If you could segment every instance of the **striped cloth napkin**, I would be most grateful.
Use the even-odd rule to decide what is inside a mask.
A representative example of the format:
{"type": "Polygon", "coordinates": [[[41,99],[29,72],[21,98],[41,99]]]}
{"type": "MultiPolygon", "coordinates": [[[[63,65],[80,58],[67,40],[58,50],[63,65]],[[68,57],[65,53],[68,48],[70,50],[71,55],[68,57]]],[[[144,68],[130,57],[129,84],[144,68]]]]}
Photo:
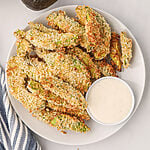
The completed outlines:
{"type": "Polygon", "coordinates": [[[9,100],[6,89],[5,76],[5,74],[1,66],[0,69],[0,150],[39,150],[41,149],[38,143],[35,139],[32,133],[19,118],[13,109],[9,100]]]}

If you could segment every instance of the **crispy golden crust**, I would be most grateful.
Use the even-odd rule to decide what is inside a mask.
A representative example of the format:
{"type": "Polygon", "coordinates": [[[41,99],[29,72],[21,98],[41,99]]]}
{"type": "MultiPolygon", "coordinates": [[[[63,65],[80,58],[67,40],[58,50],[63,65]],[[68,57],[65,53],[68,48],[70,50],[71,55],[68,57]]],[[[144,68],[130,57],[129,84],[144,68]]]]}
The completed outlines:
{"type": "Polygon", "coordinates": [[[28,24],[31,29],[36,29],[42,32],[49,33],[50,32],[54,32],[58,33],[58,31],[50,28],[45,27],[43,24],[39,23],[36,23],[30,22],[28,24]]]}
{"type": "Polygon", "coordinates": [[[66,12],[60,10],[60,11],[55,12],[57,11],[55,11],[50,14],[49,15],[46,19],[48,20],[50,26],[53,26],[51,27],[56,28],[56,26],[60,29],[64,31],[64,32],[68,32],[72,33],[77,34],[80,36],[82,36],[85,31],[84,26],[83,26],[72,18],[68,17],[66,14],[66,12]]]}
{"type": "MultiPolygon", "coordinates": [[[[20,67],[22,67],[22,68],[29,77],[33,78],[38,81],[42,81],[46,88],[49,88],[57,94],[55,95],[59,95],[60,93],[60,98],[62,95],[62,98],[74,101],[75,104],[76,98],[80,101],[81,98],[84,102],[85,100],[82,94],[77,90],[67,83],[62,81],[63,80],[56,78],[58,77],[54,77],[51,73],[52,70],[49,69],[45,63],[37,61],[39,60],[37,59],[31,59],[34,61],[27,60],[29,59],[23,60],[26,58],[21,58],[20,56],[20,67]],[[59,86],[54,88],[54,87],[52,86],[56,84],[59,84],[59,86]],[[50,83],[51,79],[53,82],[50,83]],[[44,81],[43,79],[44,77],[44,81]],[[62,87],[64,88],[61,88],[62,87]]],[[[90,84],[90,76],[89,79],[84,81],[83,79],[82,83],[84,82],[86,86],[89,86],[90,84]],[[89,83],[86,83],[87,82],[89,83]]],[[[86,75],[88,75],[86,71],[87,71],[86,69],[84,73],[84,67],[80,67],[82,66],[81,64],[77,64],[80,66],[76,69],[83,69],[83,73],[86,75]]],[[[22,51],[25,50],[25,52],[27,48],[23,46],[22,49],[23,47],[22,51]]],[[[84,87],[82,88],[86,88],[82,91],[87,90],[88,87],[84,87]]],[[[71,68],[70,72],[74,72],[75,71],[71,68]]],[[[86,107],[86,101],[85,104],[83,107],[87,108],[86,107]]],[[[75,60],[77,59],[73,58],[71,59],[75,60]]],[[[82,75],[81,71],[80,73],[79,71],[80,75],[82,75]]],[[[49,51],[44,51],[47,52],[49,51]]],[[[75,62],[77,62],[76,60],[75,62]]],[[[68,65],[67,63],[66,65],[68,65]]],[[[80,107],[82,107],[81,105],[80,107]]],[[[63,70],[62,71],[63,73],[63,70]]],[[[79,86],[80,88],[80,85],[79,86]]]]}
{"type": "Polygon", "coordinates": [[[96,32],[94,27],[92,23],[92,21],[95,23],[96,23],[96,26],[97,30],[99,25],[99,31],[98,29],[96,38],[97,37],[100,35],[100,38],[98,38],[98,42],[99,42],[98,46],[95,47],[94,46],[92,51],[94,54],[95,59],[101,60],[102,59],[106,57],[110,52],[110,44],[111,34],[111,30],[109,24],[108,24],[103,16],[95,11],[91,8],[87,6],[78,6],[76,9],[77,16],[82,24],[89,27],[86,27],[86,29],[91,29],[86,31],[89,31],[91,36],[89,37],[93,37],[91,38],[91,42],[93,38],[94,40],[95,31],[96,32]],[[88,25],[86,22],[89,17],[87,17],[87,16],[89,10],[92,19],[89,20],[92,20],[88,25]]]}
{"type": "Polygon", "coordinates": [[[38,23],[28,22],[30,23],[28,23],[31,29],[36,29],[42,32],[48,33],[53,32],[57,34],[62,32],[60,32],[60,31],[52,29],[53,28],[48,28],[42,24],[38,23]]]}
{"type": "Polygon", "coordinates": [[[34,27],[26,32],[22,30],[17,30],[14,34],[18,39],[23,38],[24,38],[29,41],[29,42],[35,46],[39,47],[40,48],[48,49],[49,50],[53,50],[59,48],[75,46],[79,44],[80,38],[79,39],[78,35],[71,33],[58,33],[56,30],[52,29],[49,28],[49,29],[41,25],[35,24],[30,23],[31,28],[32,27],[34,27]],[[47,31],[47,32],[44,32],[40,31],[40,29],[46,31],[47,31]],[[49,32],[47,30],[51,31],[49,32]]]}
{"type": "Polygon", "coordinates": [[[47,102],[46,105],[46,107],[51,108],[54,110],[58,112],[64,113],[69,115],[74,116],[81,120],[90,120],[90,117],[86,110],[83,111],[81,110],[76,109],[68,108],[61,106],[57,105],[47,102]]]}
{"type": "Polygon", "coordinates": [[[79,40],[80,40],[78,36],[79,35],[76,35],[72,33],[59,33],[61,34],[54,32],[50,32],[48,33],[42,32],[36,29],[31,29],[26,32],[26,39],[35,46],[39,47],[40,48],[48,49],[49,50],[53,50],[58,48],[67,47],[75,46],[79,44],[79,40]]]}
{"type": "Polygon", "coordinates": [[[28,55],[32,52],[34,47],[33,46],[29,41],[25,39],[26,33],[25,31],[21,30],[18,29],[15,33],[14,31],[14,34],[17,39],[16,43],[17,51],[17,55],[18,57],[22,57],[22,58],[27,56],[28,55]]]}
{"type": "Polygon", "coordinates": [[[101,75],[99,70],[97,66],[93,61],[91,57],[88,53],[85,52],[81,49],[77,47],[75,47],[73,48],[68,50],[67,52],[73,54],[77,56],[80,60],[81,61],[86,65],[88,70],[90,71],[91,77],[96,79],[100,78],[101,75]]]}
{"type": "Polygon", "coordinates": [[[99,30],[100,26],[99,22],[97,21],[96,14],[92,9],[88,7],[89,8],[83,7],[83,11],[87,12],[86,13],[85,26],[85,27],[87,39],[90,44],[90,46],[96,48],[100,42],[101,40],[101,34],[99,30]]]}
{"type": "MultiPolygon", "coordinates": [[[[78,18],[78,21],[83,25],[85,25],[85,20],[87,19],[86,16],[87,11],[86,13],[85,8],[87,6],[84,5],[82,6],[77,6],[75,10],[78,18]]],[[[87,8],[89,8],[88,6],[87,8]]]]}
{"type": "Polygon", "coordinates": [[[76,108],[77,107],[81,109],[81,110],[85,110],[87,106],[87,101],[86,103],[85,99],[81,93],[81,92],[72,87],[71,85],[58,78],[53,76],[50,71],[46,64],[43,62],[39,62],[38,59],[34,58],[32,58],[29,60],[30,59],[23,61],[25,60],[20,59],[20,67],[24,72],[26,74],[30,77],[28,78],[32,78],[35,80],[39,81],[45,89],[49,90],[58,96],[59,96],[64,99],[69,103],[69,105],[76,108]]]}
{"type": "Polygon", "coordinates": [[[10,90],[10,92],[14,97],[16,99],[23,104],[23,105],[28,111],[32,113],[33,112],[39,109],[43,109],[45,106],[45,101],[42,100],[34,96],[30,93],[29,93],[25,87],[25,81],[26,75],[20,70],[18,62],[18,57],[14,56],[9,59],[7,67],[7,80],[10,90]]]}
{"type": "Polygon", "coordinates": [[[68,17],[66,14],[66,12],[60,10],[60,11],[55,12],[57,11],[52,12],[46,19],[49,21],[48,24],[49,25],[55,29],[58,29],[64,31],[62,32],[73,33],[79,35],[81,39],[80,44],[83,47],[87,49],[87,51],[91,51],[92,50],[89,50],[93,48],[90,48],[89,41],[88,43],[87,38],[85,32],[85,26],[82,25],[77,21],[73,18],[68,17]]]}
{"type": "Polygon", "coordinates": [[[88,88],[91,84],[90,79],[90,74],[87,69],[85,65],[74,55],[67,54],[59,52],[51,52],[44,50],[36,50],[37,55],[41,58],[46,62],[48,66],[50,71],[56,76],[57,76],[63,80],[69,83],[74,87],[81,91],[82,93],[86,92],[88,88]]]}
{"type": "Polygon", "coordinates": [[[102,61],[98,61],[96,62],[99,68],[101,73],[105,76],[112,76],[117,77],[116,71],[115,70],[112,65],[109,64],[105,61],[107,60],[100,60],[102,61]]]}
{"type": "Polygon", "coordinates": [[[48,90],[45,90],[40,83],[31,79],[27,81],[29,82],[28,83],[27,87],[30,92],[38,97],[39,97],[44,100],[47,101],[46,106],[49,107],[54,110],[60,112],[65,113],[76,116],[82,119],[89,120],[90,118],[86,110],[85,111],[81,111],[81,110],[77,108],[75,109],[71,107],[67,107],[70,105],[65,103],[67,103],[67,102],[59,96],[55,95],[55,94],[48,90]]]}
{"type": "Polygon", "coordinates": [[[26,36],[26,32],[22,30],[18,29],[14,32],[14,36],[18,39],[24,38],[26,36]]]}
{"type": "Polygon", "coordinates": [[[19,39],[16,41],[17,51],[17,56],[20,57],[24,57],[28,55],[29,53],[30,55],[30,53],[33,49],[33,47],[27,40],[23,38],[24,39],[19,39]]]}
{"type": "Polygon", "coordinates": [[[130,64],[129,64],[131,60],[132,56],[132,40],[128,38],[126,32],[121,32],[120,37],[121,44],[122,56],[121,60],[123,64],[124,69],[125,68],[128,68],[130,64]]]}
{"type": "Polygon", "coordinates": [[[82,121],[81,121],[75,117],[71,117],[70,115],[63,114],[59,112],[54,111],[47,109],[45,110],[39,111],[34,114],[34,115],[37,119],[42,121],[48,124],[53,127],[56,127],[59,131],[60,129],[63,130],[72,130],[72,131],[84,133],[89,131],[91,129],[82,121]]]}
{"type": "Polygon", "coordinates": [[[99,39],[100,39],[99,25],[96,19],[92,13],[91,9],[88,7],[89,8],[82,6],[84,7],[80,6],[79,6],[76,8],[76,12],[79,19],[78,19],[81,24],[85,26],[85,31],[82,42],[81,41],[81,46],[85,48],[86,48],[87,52],[91,52],[93,49],[97,47],[99,39]]]}
{"type": "Polygon", "coordinates": [[[121,71],[122,62],[121,61],[121,54],[120,41],[120,37],[117,33],[113,32],[112,31],[112,35],[110,49],[110,56],[112,60],[114,63],[115,67],[117,71],[121,71]]]}
{"type": "Polygon", "coordinates": [[[72,130],[78,132],[86,132],[90,130],[84,123],[85,122],[81,121],[75,117],[69,116],[71,115],[64,114],[60,112],[57,112],[53,110],[46,111],[45,109],[46,105],[46,100],[44,100],[30,93],[25,87],[25,81],[26,75],[20,69],[20,63],[18,63],[18,57],[14,56],[15,57],[10,58],[7,68],[7,74],[8,84],[10,88],[11,94],[19,101],[23,104],[23,106],[31,112],[33,116],[40,120],[45,121],[43,122],[47,123],[53,127],[56,127],[57,129],[68,130],[72,130]]]}

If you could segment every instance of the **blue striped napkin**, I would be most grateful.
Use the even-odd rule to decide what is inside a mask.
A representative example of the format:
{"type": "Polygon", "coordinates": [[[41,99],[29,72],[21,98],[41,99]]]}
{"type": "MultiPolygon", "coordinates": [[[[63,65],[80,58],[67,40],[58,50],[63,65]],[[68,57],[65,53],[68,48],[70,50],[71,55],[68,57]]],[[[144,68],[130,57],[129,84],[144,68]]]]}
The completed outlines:
{"type": "Polygon", "coordinates": [[[38,143],[35,139],[32,133],[24,124],[19,118],[16,114],[11,105],[8,97],[6,89],[5,76],[3,69],[0,66],[0,150],[39,150],[41,149],[39,144],[38,143]]]}

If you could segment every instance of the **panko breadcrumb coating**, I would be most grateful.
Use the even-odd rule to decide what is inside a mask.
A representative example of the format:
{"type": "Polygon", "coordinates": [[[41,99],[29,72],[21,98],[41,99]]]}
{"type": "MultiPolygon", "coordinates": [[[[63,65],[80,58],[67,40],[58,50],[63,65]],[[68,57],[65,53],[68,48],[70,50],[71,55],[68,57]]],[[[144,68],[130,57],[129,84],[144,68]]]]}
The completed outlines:
{"type": "Polygon", "coordinates": [[[28,23],[31,29],[36,29],[42,32],[48,33],[52,32],[56,32],[56,34],[60,32],[57,30],[51,29],[53,28],[48,28],[42,24],[38,23],[28,22],[30,23],[28,23]]]}
{"type": "Polygon", "coordinates": [[[46,64],[44,62],[38,61],[38,59],[37,58],[33,58],[24,60],[20,58],[20,67],[28,77],[40,82],[44,89],[49,90],[58,96],[59,96],[65,100],[68,101],[69,105],[76,108],[77,107],[81,109],[81,110],[85,110],[87,106],[87,102],[86,102],[84,97],[81,93],[81,92],[72,87],[71,85],[58,78],[53,76],[46,64]]]}
{"type": "Polygon", "coordinates": [[[60,34],[55,32],[51,32],[47,33],[42,32],[36,29],[31,29],[26,32],[26,39],[33,44],[33,45],[39,47],[37,48],[42,48],[50,50],[53,50],[58,48],[67,47],[75,46],[79,44],[79,39],[78,35],[76,35],[72,33],[60,33],[60,34]]]}
{"type": "Polygon", "coordinates": [[[112,60],[115,65],[115,67],[117,71],[121,71],[122,62],[121,61],[121,52],[120,41],[120,37],[117,33],[113,32],[112,31],[112,35],[110,49],[110,56],[112,60]]]}
{"type": "Polygon", "coordinates": [[[80,39],[81,37],[80,45],[85,48],[88,50],[86,51],[90,51],[91,48],[88,41],[87,42],[87,38],[85,32],[85,26],[82,25],[73,18],[71,18],[67,16],[65,11],[61,11],[61,10],[59,11],[55,11],[50,14],[49,15],[46,19],[48,20],[48,25],[49,25],[54,28],[57,29],[59,29],[63,31],[64,32],[69,33],[73,33],[79,35],[80,39]]]}
{"type": "Polygon", "coordinates": [[[113,66],[107,63],[106,60],[100,60],[102,61],[98,61],[96,62],[98,66],[101,73],[105,76],[112,76],[117,77],[116,71],[113,67],[113,66]]]}
{"type": "Polygon", "coordinates": [[[42,121],[48,124],[53,127],[56,127],[59,131],[60,129],[63,130],[72,130],[72,131],[84,133],[89,131],[91,129],[82,121],[81,121],[75,117],[73,117],[69,115],[60,113],[61,112],[52,111],[54,110],[44,109],[46,110],[39,111],[34,114],[34,115],[37,119],[42,121]]]}
{"type": "MultiPolygon", "coordinates": [[[[95,59],[100,60],[106,57],[110,52],[110,44],[111,34],[111,30],[109,24],[108,24],[103,16],[95,11],[91,8],[87,6],[83,5],[84,6],[77,6],[76,10],[77,16],[78,17],[80,22],[86,26],[90,25],[85,22],[88,20],[89,16],[87,12],[91,12],[90,16],[93,15],[91,18],[94,18],[95,16],[94,22],[95,20],[96,24],[99,23],[99,30],[97,32],[99,36],[100,33],[100,41],[98,45],[98,46],[95,47],[92,51],[94,54],[95,59]],[[97,22],[96,21],[97,19],[97,22]]],[[[94,39],[94,34],[96,34],[95,32],[95,28],[94,28],[92,23],[89,24],[91,24],[90,27],[86,27],[86,28],[91,30],[89,30],[93,36],[92,36],[94,39]],[[93,29],[94,33],[92,33],[92,30],[91,29],[93,29]]],[[[97,27],[98,29],[98,25],[96,25],[97,27]]],[[[90,34],[89,31],[88,33],[90,34]]]]}
{"type": "Polygon", "coordinates": [[[33,51],[33,47],[27,40],[23,38],[24,39],[17,39],[16,43],[17,51],[17,56],[20,57],[24,57],[31,53],[33,51]]]}
{"type": "MultiPolygon", "coordinates": [[[[30,49],[30,53],[33,49],[30,48],[31,46],[29,45],[29,42],[24,39],[18,39],[22,41],[25,41],[25,42],[23,42],[19,47],[20,47],[21,50],[21,52],[19,53],[19,55],[18,55],[18,53],[17,54],[18,56],[22,56],[23,55],[24,56],[24,52],[26,52],[27,51],[28,52],[28,49],[30,49]]],[[[36,61],[34,62],[36,67],[38,63],[39,63],[37,59],[35,59],[36,61]],[[35,62],[36,62],[36,63],[35,62]]],[[[84,118],[87,118],[88,119],[89,117],[88,117],[87,113],[85,113],[84,118]]],[[[47,66],[43,62],[40,62],[40,63],[43,63],[43,65],[47,66]]],[[[22,59],[22,63],[24,63],[24,60],[22,59]]],[[[81,112],[78,110],[78,112],[80,112],[79,115],[82,116],[80,115],[81,112]]],[[[27,60],[26,64],[29,63],[27,60]]],[[[28,66],[27,67],[28,69],[31,67],[29,66],[29,68],[28,68],[28,66]]],[[[70,106],[70,103],[67,105],[70,106]]],[[[44,51],[49,53],[48,51],[44,51]]],[[[84,111],[82,111],[82,113],[84,113],[84,111]]],[[[37,80],[39,80],[36,78],[37,80]]],[[[22,64],[21,65],[22,66],[22,64]]],[[[30,62],[31,63],[31,62],[30,62]]],[[[25,66],[24,67],[25,67],[25,66]]],[[[28,73],[29,73],[29,72],[28,73]]],[[[89,79],[90,80],[90,79],[89,79]]],[[[81,81],[81,80],[80,81],[81,81]]],[[[66,106],[66,105],[65,105],[66,106]]],[[[76,108],[77,109],[77,108],[76,108]]]]}
{"type": "Polygon", "coordinates": [[[25,80],[26,76],[22,71],[20,68],[18,61],[18,57],[16,56],[12,56],[14,57],[10,58],[8,63],[7,70],[7,79],[11,94],[19,101],[21,102],[26,109],[28,109],[28,111],[32,113],[32,115],[38,119],[39,120],[41,120],[47,123],[53,127],[56,127],[57,129],[68,130],[72,130],[78,132],[86,132],[90,130],[88,126],[84,124],[84,122],[83,121],[64,113],[53,111],[55,110],[50,110],[51,108],[50,109],[46,108],[46,100],[44,100],[34,95],[27,90],[25,86],[26,86],[25,80]]]}
{"type": "Polygon", "coordinates": [[[67,52],[75,55],[86,65],[88,70],[90,71],[91,77],[96,79],[100,78],[101,75],[99,70],[97,66],[93,61],[91,57],[88,53],[85,52],[81,49],[77,47],[74,47],[74,48],[67,50],[67,52]]]}
{"type": "Polygon", "coordinates": [[[90,44],[90,47],[96,48],[99,44],[101,41],[101,34],[99,29],[100,27],[99,21],[98,23],[95,12],[90,8],[85,9],[83,8],[86,13],[85,27],[87,39],[90,44]]]}
{"type": "Polygon", "coordinates": [[[82,119],[89,120],[90,118],[86,110],[84,111],[81,110],[77,108],[72,108],[69,104],[68,105],[66,101],[59,96],[55,95],[55,94],[48,90],[45,90],[40,83],[31,79],[27,81],[29,82],[28,83],[27,87],[30,92],[38,97],[39,97],[44,100],[47,101],[46,106],[51,108],[56,111],[69,114],[75,116],[76,116],[82,119]]]}
{"type": "Polygon", "coordinates": [[[50,71],[56,76],[57,76],[63,80],[69,83],[74,87],[81,91],[82,93],[86,92],[88,88],[91,84],[90,79],[90,74],[87,69],[85,65],[85,64],[82,63],[75,55],[67,54],[59,52],[51,52],[44,50],[43,50],[37,49],[39,50],[35,50],[35,51],[39,57],[43,59],[47,64],[49,68],[50,71]]]}
{"type": "MultiPolygon", "coordinates": [[[[80,38],[79,39],[78,35],[71,33],[58,33],[56,30],[52,29],[47,29],[52,31],[50,32],[41,32],[41,31],[34,28],[32,28],[26,32],[18,29],[14,34],[17,38],[24,38],[29,41],[29,42],[35,46],[39,47],[37,48],[42,48],[50,50],[54,50],[58,48],[69,47],[75,46],[79,44],[80,38]]],[[[46,30],[45,28],[44,30],[46,30]]]]}
{"type": "Polygon", "coordinates": [[[10,58],[7,65],[7,80],[10,90],[10,92],[14,98],[18,100],[18,101],[22,103],[25,108],[29,110],[28,111],[32,113],[33,112],[39,109],[44,109],[45,107],[45,101],[32,95],[25,87],[25,82],[26,74],[23,73],[21,69],[20,71],[18,60],[18,57],[16,56],[14,56],[10,58]]]}
{"type": "Polygon", "coordinates": [[[14,32],[14,35],[17,39],[21,39],[25,37],[26,36],[26,32],[22,30],[18,29],[14,32]]]}
{"type": "Polygon", "coordinates": [[[50,15],[46,18],[48,21],[48,25],[52,26],[54,28],[58,28],[65,32],[70,33],[79,34],[77,35],[82,36],[85,31],[85,30],[84,26],[83,26],[72,18],[71,18],[67,16],[65,11],[61,11],[62,10],[58,11],[55,11],[49,14],[50,15]]]}
{"type": "Polygon", "coordinates": [[[123,64],[124,69],[125,68],[128,68],[130,64],[129,64],[131,60],[132,56],[132,40],[128,38],[126,32],[121,32],[120,37],[121,46],[122,54],[121,60],[123,64]]]}

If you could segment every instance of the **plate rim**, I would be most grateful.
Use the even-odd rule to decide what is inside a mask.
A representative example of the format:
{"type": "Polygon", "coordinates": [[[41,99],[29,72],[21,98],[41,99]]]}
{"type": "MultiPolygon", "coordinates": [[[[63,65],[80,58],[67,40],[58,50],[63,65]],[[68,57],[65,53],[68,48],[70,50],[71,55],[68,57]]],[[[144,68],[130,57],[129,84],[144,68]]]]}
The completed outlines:
{"type": "MultiPolygon", "coordinates": [[[[141,48],[138,43],[135,37],[126,25],[123,23],[116,17],[112,15],[106,11],[102,9],[93,7],[90,7],[97,11],[101,12],[112,18],[114,20],[118,22],[122,25],[126,27],[126,30],[130,35],[135,42],[139,49],[140,49],[139,52],[142,57],[142,59],[144,74],[143,72],[144,79],[142,87],[142,90],[140,95],[139,98],[140,99],[129,118],[119,127],[115,130],[106,136],[102,139],[92,140],[94,141],[80,143],[78,144],[63,142],[58,141],[51,139],[48,138],[34,130],[35,129],[31,127],[26,124],[23,119],[21,119],[25,125],[29,128],[35,133],[45,139],[52,142],[60,144],[69,145],[85,145],[94,143],[99,142],[108,138],[109,137],[110,137],[116,133],[123,127],[124,127],[133,116],[137,110],[140,104],[141,103],[145,88],[146,76],[145,62],[143,54],[141,48]]],[[[73,8],[77,7],[79,5],[66,5],[62,6],[47,10],[48,11],[43,12],[39,15],[33,18],[31,21],[35,21],[38,17],[39,18],[45,14],[49,11],[55,11],[57,9],[63,9],[68,7],[68,8],[72,7],[73,8]]],[[[10,94],[7,80],[7,74],[6,72],[7,68],[7,64],[6,62],[5,71],[5,76],[6,86],[8,93],[9,98],[12,106],[13,106],[14,110],[16,110],[11,101],[11,96],[14,97],[10,94]]],[[[9,58],[11,57],[10,55],[13,48],[16,40],[15,39],[11,46],[8,52],[7,58],[6,60],[8,63],[9,58]]],[[[15,111],[17,115],[21,118],[19,114],[15,111]]],[[[24,29],[25,29],[29,26],[28,25],[23,28],[24,29]]]]}

